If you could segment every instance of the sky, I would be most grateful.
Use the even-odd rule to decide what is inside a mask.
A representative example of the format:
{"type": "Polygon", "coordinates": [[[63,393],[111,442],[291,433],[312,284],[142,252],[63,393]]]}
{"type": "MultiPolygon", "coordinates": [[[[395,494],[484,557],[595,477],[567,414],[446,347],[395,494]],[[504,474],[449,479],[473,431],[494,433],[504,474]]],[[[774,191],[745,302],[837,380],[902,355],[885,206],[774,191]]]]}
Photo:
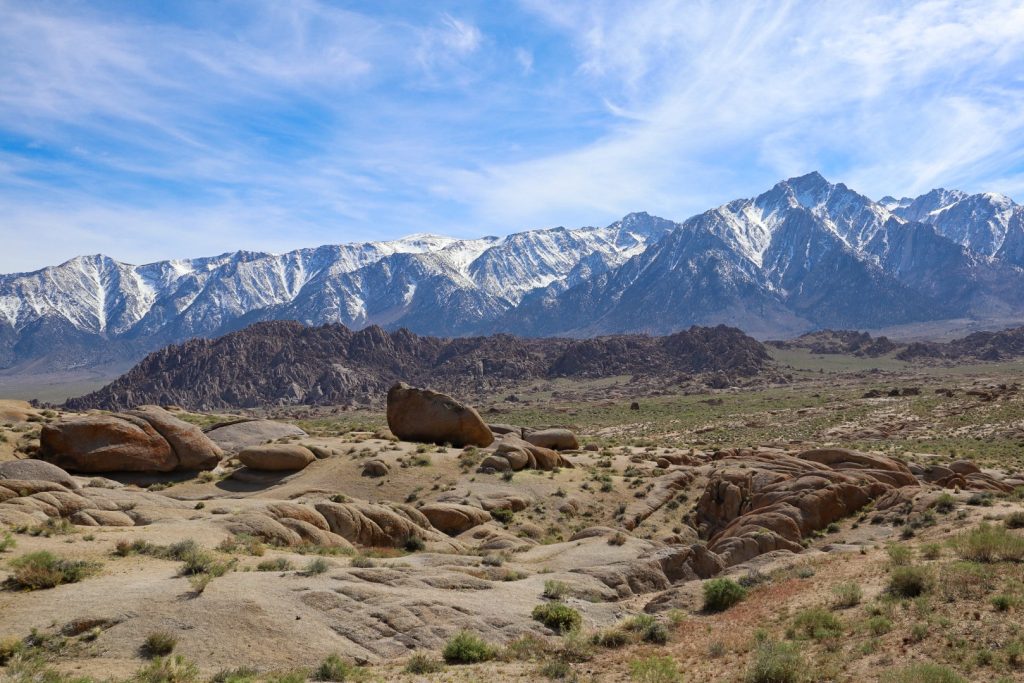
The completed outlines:
{"type": "Polygon", "coordinates": [[[816,170],[871,197],[916,195],[938,186],[1024,198],[1024,3],[1017,1],[836,2],[633,0],[323,1],[0,1],[0,272],[27,271],[97,252],[131,263],[209,255],[242,249],[279,252],[319,244],[388,239],[422,231],[468,238],[552,226],[606,225],[635,210],[680,220],[734,198],[757,195],[781,179],[816,170]]]}

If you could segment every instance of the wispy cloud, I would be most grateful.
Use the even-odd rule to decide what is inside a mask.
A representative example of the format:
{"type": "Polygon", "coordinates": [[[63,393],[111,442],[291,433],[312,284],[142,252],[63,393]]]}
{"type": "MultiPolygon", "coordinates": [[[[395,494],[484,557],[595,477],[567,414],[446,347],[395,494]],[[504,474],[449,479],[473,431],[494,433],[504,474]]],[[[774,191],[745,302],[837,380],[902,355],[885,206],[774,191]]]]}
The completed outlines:
{"type": "Polygon", "coordinates": [[[243,248],[273,249],[429,231],[470,235],[507,232],[540,225],[604,223],[636,209],[681,219],[720,202],[759,191],[782,177],[815,169],[869,194],[914,193],[939,185],[1022,194],[1024,182],[1024,6],[1010,0],[828,3],[807,1],[593,0],[467,6],[457,2],[352,10],[313,0],[290,3],[187,3],[123,5],[117,12],[76,2],[0,3],[0,230],[13,246],[0,253],[0,271],[23,270],[98,250],[134,262],[243,248]]]}

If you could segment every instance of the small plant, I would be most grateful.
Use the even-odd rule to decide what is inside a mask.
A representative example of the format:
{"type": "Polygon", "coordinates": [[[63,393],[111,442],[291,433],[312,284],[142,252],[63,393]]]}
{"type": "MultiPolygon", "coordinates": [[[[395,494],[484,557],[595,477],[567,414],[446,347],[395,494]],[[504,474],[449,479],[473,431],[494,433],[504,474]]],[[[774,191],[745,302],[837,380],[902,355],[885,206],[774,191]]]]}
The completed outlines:
{"type": "Polygon", "coordinates": [[[356,555],[351,560],[351,566],[358,568],[371,568],[377,565],[371,558],[361,555],[356,555]]]}
{"type": "Polygon", "coordinates": [[[495,567],[499,567],[503,565],[504,559],[501,555],[497,554],[491,554],[483,557],[481,563],[485,566],[495,567]]]}
{"type": "Polygon", "coordinates": [[[282,557],[278,557],[272,559],[264,560],[258,563],[256,569],[261,572],[281,572],[291,570],[293,567],[292,563],[286,558],[282,557]]]}
{"type": "Polygon", "coordinates": [[[160,656],[165,656],[171,654],[177,645],[177,640],[172,634],[162,631],[158,631],[149,634],[145,640],[141,649],[144,655],[150,658],[160,656]]]}
{"type": "Polygon", "coordinates": [[[404,550],[408,552],[417,552],[422,551],[426,548],[426,544],[424,540],[417,536],[410,536],[403,545],[404,550]]]}
{"type": "Polygon", "coordinates": [[[0,552],[5,552],[10,549],[14,548],[16,545],[16,541],[13,535],[9,532],[5,532],[2,538],[0,538],[0,552]]]}
{"type": "Polygon", "coordinates": [[[942,556],[942,546],[938,543],[925,543],[920,548],[921,557],[927,560],[935,560],[942,556]]]}
{"type": "Polygon", "coordinates": [[[815,576],[815,572],[814,568],[809,565],[804,565],[798,566],[795,572],[797,578],[803,579],[807,579],[811,578],[815,576]]]}
{"type": "Polygon", "coordinates": [[[538,669],[538,673],[548,679],[557,680],[566,678],[573,672],[570,663],[562,659],[549,659],[538,669]]]}
{"type": "Polygon", "coordinates": [[[179,655],[172,657],[157,657],[149,664],[139,670],[131,680],[135,683],[193,683],[198,680],[199,672],[197,666],[192,662],[179,655]]]}
{"type": "Polygon", "coordinates": [[[310,560],[304,570],[307,575],[317,575],[325,573],[332,566],[324,557],[317,557],[310,560]]]}
{"type": "Polygon", "coordinates": [[[936,500],[934,504],[935,510],[941,513],[947,513],[952,511],[956,506],[956,500],[950,493],[942,493],[936,500]]]}
{"type": "Polygon", "coordinates": [[[491,511],[490,514],[494,519],[503,524],[508,524],[514,519],[514,512],[510,509],[504,508],[500,508],[491,511]]]}
{"type": "Polygon", "coordinates": [[[590,641],[595,645],[606,648],[613,649],[622,647],[628,643],[630,639],[626,632],[620,629],[607,629],[593,634],[590,641]]]}
{"type": "Polygon", "coordinates": [[[542,623],[549,628],[559,633],[564,633],[579,628],[582,622],[582,618],[578,611],[560,602],[538,604],[530,614],[533,619],[542,623]]]}
{"type": "Polygon", "coordinates": [[[1024,528],[1024,511],[1017,510],[1011,513],[1004,518],[1003,521],[1004,526],[1009,529],[1019,529],[1024,528]]]}
{"type": "Polygon", "coordinates": [[[833,592],[835,596],[835,605],[840,608],[848,608],[856,606],[861,602],[863,595],[861,587],[855,582],[845,582],[834,587],[833,592]]]}
{"type": "Polygon", "coordinates": [[[411,674],[427,674],[440,672],[444,667],[444,663],[436,659],[425,653],[417,652],[412,655],[405,666],[404,671],[411,674]]]}
{"type": "Polygon", "coordinates": [[[569,587],[565,582],[549,579],[544,582],[543,597],[553,600],[561,600],[569,593],[569,587]]]}
{"type": "Polygon", "coordinates": [[[682,683],[683,677],[675,660],[667,656],[654,656],[630,661],[629,667],[631,680],[641,683],[682,683]]]}
{"type": "Polygon", "coordinates": [[[903,598],[915,598],[929,591],[932,585],[932,576],[926,567],[916,566],[895,567],[890,575],[887,591],[893,596],[903,598]]]}
{"type": "Polygon", "coordinates": [[[995,526],[983,522],[977,528],[963,533],[954,539],[954,546],[960,556],[964,559],[976,562],[987,563],[1002,561],[1008,561],[1017,562],[1024,561],[1024,537],[1013,534],[1004,526],[995,526]]]}
{"type": "Polygon", "coordinates": [[[361,668],[349,663],[336,654],[332,654],[323,660],[315,672],[315,679],[319,681],[341,682],[362,680],[365,676],[365,672],[361,668]]]}
{"type": "Polygon", "coordinates": [[[945,666],[929,663],[914,664],[898,669],[894,669],[884,673],[881,678],[882,683],[967,683],[966,680],[945,666]]]}
{"type": "Polygon", "coordinates": [[[927,638],[929,628],[927,623],[919,622],[912,625],[910,637],[913,642],[921,642],[927,638]]]}
{"type": "Polygon", "coordinates": [[[717,578],[705,582],[703,586],[704,601],[703,607],[706,612],[721,612],[731,607],[746,598],[747,590],[734,581],[727,578],[717,578]]]}
{"type": "Polygon", "coordinates": [[[805,669],[805,663],[796,644],[783,643],[765,639],[757,644],[753,661],[747,672],[745,679],[746,683],[797,683],[802,680],[805,669]]]}
{"type": "Polygon", "coordinates": [[[17,589],[32,590],[52,588],[62,584],[75,583],[97,572],[100,567],[99,563],[60,558],[47,551],[36,551],[14,559],[9,563],[14,572],[9,580],[10,585],[17,589]]]}
{"type": "Polygon", "coordinates": [[[811,608],[802,611],[795,616],[793,623],[793,629],[796,636],[818,640],[825,640],[839,638],[842,634],[842,625],[838,618],[826,609],[820,608],[811,608]]]}
{"type": "Polygon", "coordinates": [[[887,552],[891,566],[902,566],[909,565],[912,560],[912,554],[910,548],[906,546],[897,544],[892,544],[887,547],[887,552]]]}
{"type": "Polygon", "coordinates": [[[627,535],[620,531],[618,531],[609,537],[607,543],[613,546],[620,546],[624,545],[627,541],[627,535]]]}
{"type": "Polygon", "coordinates": [[[489,661],[495,657],[496,653],[494,648],[477,636],[467,631],[460,631],[448,640],[442,652],[443,659],[450,664],[468,664],[489,661]]]}
{"type": "Polygon", "coordinates": [[[233,669],[223,669],[217,672],[211,680],[211,683],[255,683],[259,677],[259,673],[256,669],[249,667],[240,667],[233,669]]]}
{"type": "Polygon", "coordinates": [[[1003,612],[1009,611],[1014,606],[1015,602],[1014,597],[1002,594],[1001,595],[997,595],[991,598],[991,603],[996,611],[1003,612]]]}
{"type": "Polygon", "coordinates": [[[884,635],[885,634],[892,630],[892,621],[885,616],[879,614],[869,618],[867,622],[867,627],[870,633],[876,636],[884,635]]]}

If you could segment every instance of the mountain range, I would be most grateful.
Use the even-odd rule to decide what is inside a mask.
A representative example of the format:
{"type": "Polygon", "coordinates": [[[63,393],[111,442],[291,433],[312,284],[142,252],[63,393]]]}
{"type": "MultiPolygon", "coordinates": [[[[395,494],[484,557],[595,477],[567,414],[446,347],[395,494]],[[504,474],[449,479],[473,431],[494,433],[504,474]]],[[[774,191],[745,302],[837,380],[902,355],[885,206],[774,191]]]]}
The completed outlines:
{"type": "Polygon", "coordinates": [[[509,332],[521,336],[585,337],[624,333],[668,334],[695,325],[729,324],[761,338],[790,336],[821,328],[870,328],[953,319],[997,320],[1024,319],[1024,208],[1003,195],[938,189],[915,198],[872,200],[842,184],[812,173],[780,182],[757,197],[736,200],[678,223],[636,212],[606,227],[552,228],[467,240],[420,234],[393,241],[320,246],[281,254],[241,251],[204,258],[129,265],[102,255],[81,257],[33,272],[0,275],[0,368],[9,373],[59,371],[137,360],[150,351],[194,337],[216,337],[262,321],[293,320],[312,325],[339,323],[353,329],[376,326],[447,337],[509,332]]]}

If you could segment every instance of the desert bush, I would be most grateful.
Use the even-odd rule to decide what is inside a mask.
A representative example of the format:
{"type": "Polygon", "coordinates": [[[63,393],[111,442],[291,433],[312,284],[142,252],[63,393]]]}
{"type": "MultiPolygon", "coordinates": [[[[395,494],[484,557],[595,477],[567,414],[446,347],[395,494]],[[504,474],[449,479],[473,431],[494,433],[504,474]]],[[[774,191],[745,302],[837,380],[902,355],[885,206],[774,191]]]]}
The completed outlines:
{"type": "Polygon", "coordinates": [[[922,557],[927,560],[934,560],[939,558],[942,553],[942,546],[938,543],[925,543],[920,548],[920,552],[922,557]]]}
{"type": "Polygon", "coordinates": [[[322,574],[329,570],[332,564],[322,557],[317,557],[310,560],[307,564],[304,571],[309,576],[322,574]]]}
{"type": "Polygon", "coordinates": [[[959,535],[954,539],[953,544],[959,555],[964,559],[976,562],[988,563],[1002,561],[1021,562],[1024,558],[1024,538],[1012,533],[1004,526],[996,526],[983,522],[976,528],[959,535]]]}
{"type": "Polygon", "coordinates": [[[165,656],[172,653],[177,644],[177,639],[170,633],[163,631],[158,631],[149,634],[146,638],[141,649],[145,656],[150,657],[165,656]]]}
{"type": "Polygon", "coordinates": [[[966,680],[947,667],[930,663],[920,663],[884,672],[881,678],[883,683],[967,683],[966,680]]]}
{"type": "Polygon", "coordinates": [[[287,571],[292,569],[293,567],[292,563],[287,558],[281,557],[265,560],[258,563],[256,567],[257,571],[264,572],[287,571]]]}
{"type": "Polygon", "coordinates": [[[467,664],[488,661],[495,657],[496,652],[493,647],[477,636],[467,631],[460,631],[448,640],[442,652],[443,659],[450,664],[467,664]]]}
{"type": "Polygon", "coordinates": [[[408,552],[417,552],[425,550],[426,544],[424,540],[417,536],[410,536],[403,545],[404,550],[408,552]]]}
{"type": "Polygon", "coordinates": [[[667,656],[653,656],[631,661],[629,667],[631,680],[641,683],[682,683],[683,677],[675,660],[667,656]]]}
{"type": "Polygon", "coordinates": [[[405,673],[418,674],[423,674],[436,673],[440,671],[444,668],[444,664],[439,660],[435,659],[427,653],[417,652],[412,655],[408,661],[404,669],[405,673]]]}
{"type": "Polygon", "coordinates": [[[591,642],[595,645],[610,649],[615,649],[625,646],[630,640],[629,635],[621,629],[613,628],[594,633],[591,637],[591,642]]]}
{"type": "Polygon", "coordinates": [[[889,557],[890,564],[893,566],[902,566],[909,565],[912,560],[912,554],[910,548],[906,546],[897,544],[892,544],[887,547],[887,553],[889,557]]]}
{"type": "Polygon", "coordinates": [[[358,681],[365,680],[366,676],[366,672],[362,668],[350,663],[346,661],[336,654],[332,654],[325,658],[318,667],[315,673],[314,678],[319,681],[326,681],[343,683],[350,681],[358,681]]]}
{"type": "Polygon", "coordinates": [[[223,669],[217,672],[211,679],[211,683],[255,683],[259,677],[259,673],[256,669],[249,667],[240,667],[233,669],[223,669]]]}
{"type": "Polygon", "coordinates": [[[52,588],[59,585],[77,582],[98,571],[100,567],[99,563],[77,560],[62,559],[47,551],[36,551],[11,560],[10,565],[13,571],[9,581],[10,585],[17,589],[32,590],[52,588]]]}
{"type": "Polygon", "coordinates": [[[746,598],[747,591],[733,580],[726,578],[717,578],[705,582],[703,586],[703,594],[704,598],[703,607],[706,612],[721,612],[731,607],[746,598]]]}
{"type": "Polygon", "coordinates": [[[265,544],[259,539],[249,534],[236,534],[218,544],[217,549],[226,553],[243,553],[255,556],[262,556],[266,550],[265,544]]]}
{"type": "Polygon", "coordinates": [[[358,568],[370,568],[375,566],[375,562],[370,558],[363,555],[357,555],[351,559],[351,566],[358,568]]]}
{"type": "Polygon", "coordinates": [[[1004,526],[1010,529],[1017,529],[1024,528],[1024,511],[1017,510],[1011,513],[1004,518],[1003,521],[1004,526]]]}
{"type": "Polygon", "coordinates": [[[5,552],[15,547],[16,545],[16,541],[13,535],[9,532],[5,532],[2,538],[0,538],[0,552],[5,552]]]}
{"type": "Polygon", "coordinates": [[[838,638],[842,635],[842,625],[838,618],[826,609],[818,607],[806,609],[798,613],[794,618],[792,628],[796,637],[811,638],[817,640],[822,640],[838,638]]]}
{"type": "Polygon", "coordinates": [[[745,677],[746,683],[798,683],[801,679],[805,668],[805,664],[796,643],[785,643],[769,640],[763,640],[756,645],[754,657],[745,677]]]}
{"type": "Polygon", "coordinates": [[[938,496],[934,504],[934,507],[938,512],[945,513],[951,512],[956,506],[956,500],[950,493],[943,493],[938,496]]]}
{"type": "Polygon", "coordinates": [[[887,633],[892,630],[892,621],[886,616],[879,614],[869,618],[866,623],[868,631],[873,635],[878,636],[887,633]]]}
{"type": "Polygon", "coordinates": [[[542,594],[543,597],[554,600],[560,600],[566,596],[569,591],[569,587],[565,582],[549,579],[544,582],[544,588],[542,594]]]}
{"type": "Polygon", "coordinates": [[[849,608],[857,605],[861,602],[863,595],[861,587],[855,582],[845,582],[834,587],[833,592],[835,596],[835,605],[840,608],[849,608]]]}
{"type": "Polygon", "coordinates": [[[536,605],[531,614],[532,618],[559,633],[567,632],[579,628],[582,622],[581,616],[578,611],[560,602],[553,602],[536,605]]]}
{"type": "Polygon", "coordinates": [[[990,601],[996,611],[1004,612],[1010,610],[1016,603],[1015,599],[1012,596],[1001,594],[992,597],[990,601]]]}
{"type": "Polygon", "coordinates": [[[198,668],[194,663],[178,655],[173,657],[158,657],[142,668],[131,679],[132,683],[193,683],[198,680],[199,673],[198,668]]]}
{"type": "Polygon", "coordinates": [[[930,571],[926,567],[916,566],[903,566],[894,568],[890,574],[887,590],[889,594],[902,598],[915,598],[929,591],[932,585],[932,579],[930,571]]]}
{"type": "Polygon", "coordinates": [[[513,510],[505,508],[500,508],[491,511],[490,514],[495,520],[504,524],[508,524],[513,520],[514,516],[513,510]]]}

